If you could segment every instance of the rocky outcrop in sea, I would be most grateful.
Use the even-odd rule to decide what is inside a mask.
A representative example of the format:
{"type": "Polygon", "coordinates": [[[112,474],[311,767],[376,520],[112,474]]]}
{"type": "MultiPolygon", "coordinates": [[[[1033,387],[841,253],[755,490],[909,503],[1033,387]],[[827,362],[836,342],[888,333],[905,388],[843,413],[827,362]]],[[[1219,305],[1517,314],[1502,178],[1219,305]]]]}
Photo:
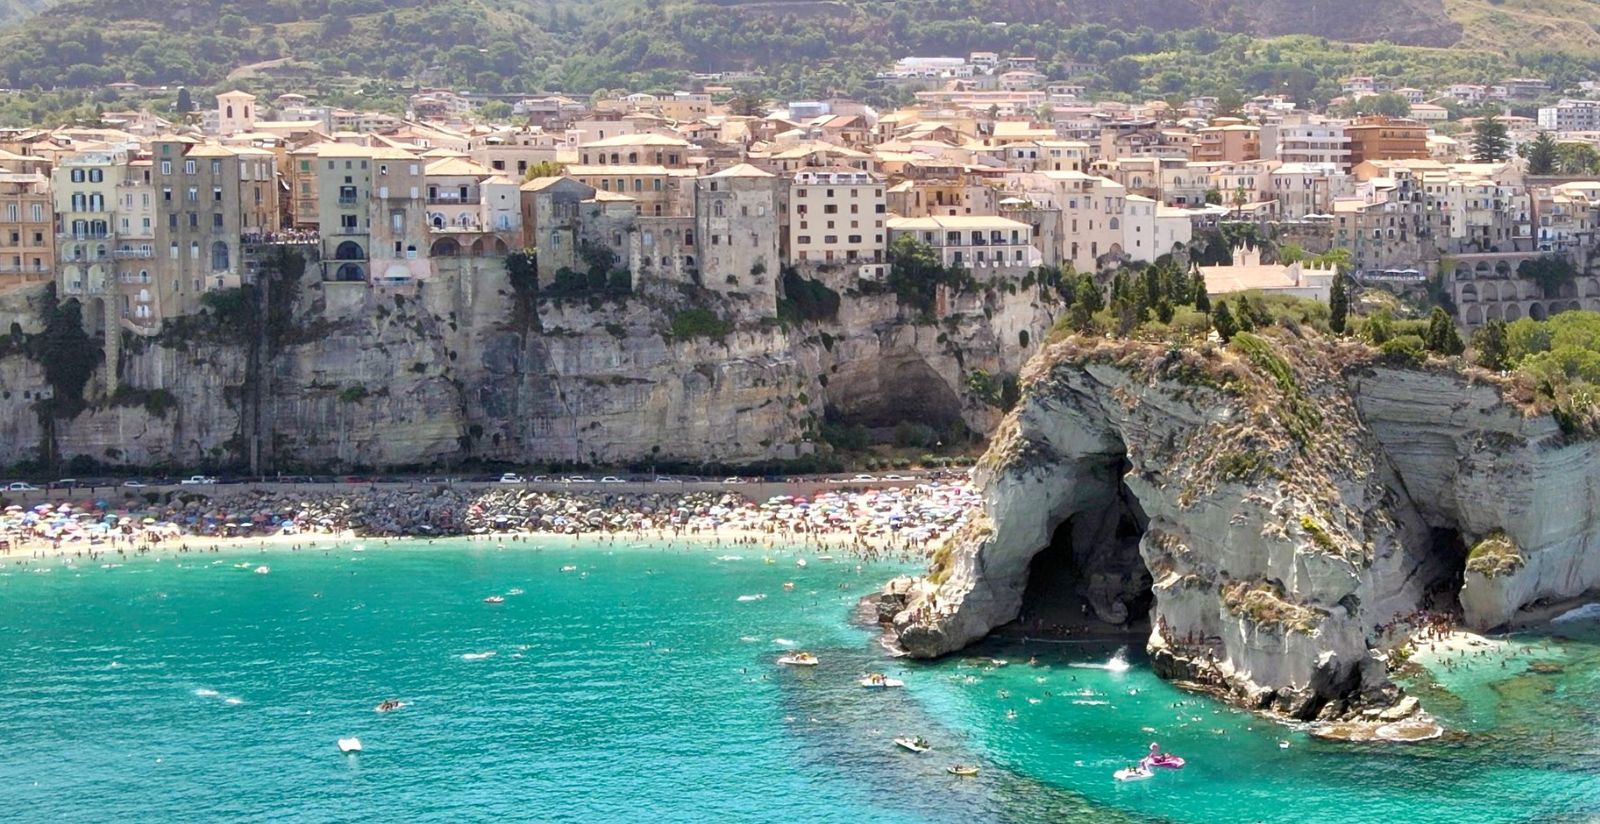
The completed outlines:
{"type": "Polygon", "coordinates": [[[1324,339],[1310,331],[1276,329],[1236,338],[1231,345],[1184,348],[1130,341],[1072,338],[1048,347],[1024,372],[1024,398],[1000,428],[975,475],[984,510],[936,554],[928,574],[908,589],[893,623],[903,649],[920,658],[950,654],[1019,616],[1052,575],[1104,623],[1123,626],[1149,612],[1148,649],[1160,674],[1251,707],[1298,719],[1399,724],[1420,711],[1390,680],[1386,664],[1397,626],[1422,611],[1459,613],[1473,629],[1501,627],[1532,602],[1574,597],[1600,584],[1600,444],[1564,433],[1550,415],[1517,402],[1508,379],[1438,362],[1424,367],[1391,365],[1363,343],[1324,339]]]}

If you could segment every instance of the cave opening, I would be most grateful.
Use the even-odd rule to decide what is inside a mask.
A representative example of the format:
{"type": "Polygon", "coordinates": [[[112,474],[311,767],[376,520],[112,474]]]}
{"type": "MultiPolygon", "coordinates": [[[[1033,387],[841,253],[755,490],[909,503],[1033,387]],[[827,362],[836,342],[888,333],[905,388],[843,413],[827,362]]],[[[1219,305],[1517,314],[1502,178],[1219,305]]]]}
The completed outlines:
{"type": "Polygon", "coordinates": [[[1049,543],[1031,558],[1019,622],[1025,633],[1082,636],[1147,635],[1154,600],[1153,580],[1138,549],[1149,522],[1132,491],[1122,480],[1131,466],[1124,457],[1103,467],[1104,489],[1089,505],[1061,520],[1053,530],[1049,543]]]}
{"type": "Polygon", "coordinates": [[[1425,585],[1421,595],[1421,606],[1431,612],[1444,613],[1460,618],[1462,612],[1460,594],[1465,582],[1465,572],[1469,549],[1459,531],[1451,528],[1434,528],[1430,536],[1429,567],[1425,569],[1425,585]]]}

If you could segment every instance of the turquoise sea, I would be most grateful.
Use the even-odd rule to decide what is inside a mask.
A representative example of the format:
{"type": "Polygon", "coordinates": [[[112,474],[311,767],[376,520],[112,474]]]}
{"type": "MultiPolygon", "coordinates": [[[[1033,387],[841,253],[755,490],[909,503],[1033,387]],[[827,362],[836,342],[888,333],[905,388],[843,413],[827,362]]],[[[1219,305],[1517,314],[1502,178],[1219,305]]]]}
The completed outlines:
{"type": "Polygon", "coordinates": [[[1600,822],[1600,631],[1578,639],[1529,638],[1440,675],[1445,691],[1426,690],[1428,704],[1460,733],[1418,746],[1325,743],[1172,688],[1152,676],[1135,651],[1125,673],[1105,668],[1116,649],[1067,645],[993,646],[934,664],[885,659],[871,632],[851,623],[856,599],[903,567],[815,559],[798,569],[794,555],[749,548],[684,550],[551,542],[507,545],[445,542],[310,551],[207,555],[90,565],[0,566],[0,819],[11,821],[399,821],[772,822],[1383,822],[1600,822]],[[1190,765],[1134,784],[1110,778],[1155,739],[1190,765]],[[787,640],[818,654],[822,665],[806,671],[776,666],[787,640]],[[856,679],[874,669],[905,679],[905,689],[867,692],[856,679]],[[897,735],[924,735],[936,749],[918,756],[891,745],[897,735]],[[945,774],[956,761],[982,765],[977,779],[945,774]],[[336,739],[359,735],[363,753],[341,756],[336,739]],[[382,715],[373,706],[391,697],[409,705],[382,715]]]}

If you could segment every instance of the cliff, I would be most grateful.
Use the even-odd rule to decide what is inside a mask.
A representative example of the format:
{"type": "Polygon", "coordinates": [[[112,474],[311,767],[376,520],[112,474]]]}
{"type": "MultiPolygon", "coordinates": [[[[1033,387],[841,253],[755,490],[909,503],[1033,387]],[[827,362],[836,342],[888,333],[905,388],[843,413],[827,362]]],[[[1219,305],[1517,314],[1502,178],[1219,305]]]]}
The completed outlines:
{"type": "MultiPolygon", "coordinates": [[[[296,471],[449,466],[470,459],[513,463],[754,462],[795,457],[811,449],[823,417],[874,426],[910,420],[990,431],[1001,414],[969,391],[965,377],[972,369],[1014,374],[1052,322],[1055,307],[1036,290],[997,289],[953,299],[951,315],[937,325],[915,323],[889,295],[847,297],[835,320],[779,324],[771,307],[733,296],[697,293],[681,284],[646,281],[629,296],[526,300],[514,294],[500,262],[461,258],[432,282],[394,288],[307,280],[280,295],[288,312],[263,333],[219,316],[176,322],[152,338],[124,331],[114,394],[104,372],[88,386],[86,411],[53,421],[34,413],[34,401],[51,393],[37,355],[0,350],[0,466],[38,460],[44,442],[63,463],[77,456],[126,467],[244,466],[256,449],[266,470],[296,471]],[[673,335],[673,317],[690,307],[706,308],[727,323],[726,334],[673,335]]],[[[28,319],[34,307],[18,306],[11,316],[28,319]]]]}
{"type": "Polygon", "coordinates": [[[1391,367],[1364,344],[1322,339],[1313,332],[1276,329],[1257,335],[1241,334],[1229,345],[1180,348],[1158,344],[1073,338],[1046,348],[1024,371],[1024,398],[1002,424],[977,471],[986,513],[943,548],[894,621],[901,645],[914,656],[934,657],[959,649],[1053,597],[1077,597],[1103,622],[1125,626],[1150,613],[1148,644],[1158,671],[1249,705],[1304,719],[1371,718],[1400,699],[1388,678],[1383,656],[1397,638],[1384,627],[1420,609],[1461,609],[1472,628],[1498,627],[1534,600],[1573,597],[1600,584],[1600,444],[1572,440],[1548,416],[1522,410],[1492,379],[1444,367],[1391,367]]]}

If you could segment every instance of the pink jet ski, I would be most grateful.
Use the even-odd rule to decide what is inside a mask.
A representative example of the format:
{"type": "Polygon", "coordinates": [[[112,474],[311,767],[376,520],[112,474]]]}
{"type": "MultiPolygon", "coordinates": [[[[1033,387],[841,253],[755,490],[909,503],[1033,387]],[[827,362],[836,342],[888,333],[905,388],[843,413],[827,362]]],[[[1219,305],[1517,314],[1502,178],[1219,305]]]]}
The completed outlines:
{"type": "Polygon", "coordinates": [[[1182,769],[1186,761],[1181,757],[1167,753],[1162,753],[1158,743],[1151,742],[1149,752],[1139,763],[1148,768],[1182,769]]]}

